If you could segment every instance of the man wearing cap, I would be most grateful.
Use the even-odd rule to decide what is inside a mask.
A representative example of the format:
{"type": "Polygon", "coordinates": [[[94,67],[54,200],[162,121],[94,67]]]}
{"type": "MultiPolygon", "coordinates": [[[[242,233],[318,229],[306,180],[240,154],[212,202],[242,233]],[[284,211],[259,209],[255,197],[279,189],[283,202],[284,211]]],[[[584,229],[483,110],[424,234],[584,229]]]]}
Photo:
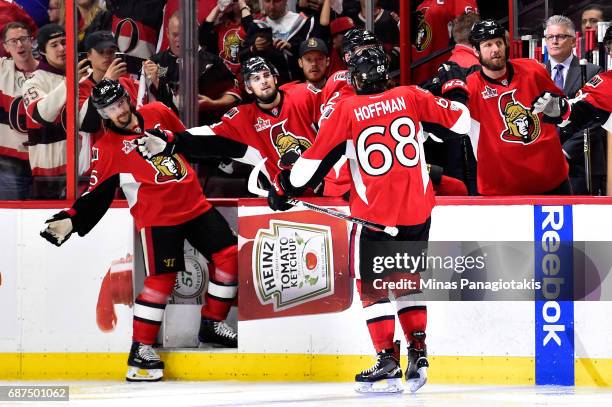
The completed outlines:
{"type": "Polygon", "coordinates": [[[34,179],[32,197],[42,199],[57,199],[63,195],[65,186],[65,177],[54,177],[65,174],[66,160],[66,133],[63,119],[66,100],[65,67],[66,55],[66,37],[64,28],[56,24],[47,24],[40,29],[37,38],[39,52],[42,57],[37,70],[33,74],[23,85],[23,99],[27,115],[29,158],[34,179]]]}
{"type": "Polygon", "coordinates": [[[127,73],[127,65],[121,58],[115,58],[115,53],[119,50],[114,35],[108,31],[96,31],[86,36],[83,42],[83,46],[88,56],[79,62],[79,70],[83,76],[88,76],[79,83],[79,125],[81,145],[81,153],[78,161],[80,174],[84,172],[90,167],[90,148],[103,134],[101,118],[97,110],[90,102],[93,87],[103,79],[117,80],[128,93],[133,103],[137,103],[138,85],[127,73]]]}
{"type": "Polygon", "coordinates": [[[302,69],[307,83],[311,84],[317,88],[322,89],[326,82],[326,73],[330,63],[330,59],[328,55],[329,51],[324,41],[319,38],[312,37],[300,43],[298,64],[302,69]]]}

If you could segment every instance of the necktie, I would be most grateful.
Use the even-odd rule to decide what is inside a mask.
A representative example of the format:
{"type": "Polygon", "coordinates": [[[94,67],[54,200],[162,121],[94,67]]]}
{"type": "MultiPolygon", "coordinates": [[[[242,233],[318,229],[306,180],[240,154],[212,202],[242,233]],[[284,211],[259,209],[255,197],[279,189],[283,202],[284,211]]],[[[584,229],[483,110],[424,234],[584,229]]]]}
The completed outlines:
{"type": "Polygon", "coordinates": [[[554,82],[557,87],[561,90],[565,89],[564,88],[564,84],[563,71],[564,67],[561,63],[555,66],[555,68],[556,72],[554,78],[554,82]]]}

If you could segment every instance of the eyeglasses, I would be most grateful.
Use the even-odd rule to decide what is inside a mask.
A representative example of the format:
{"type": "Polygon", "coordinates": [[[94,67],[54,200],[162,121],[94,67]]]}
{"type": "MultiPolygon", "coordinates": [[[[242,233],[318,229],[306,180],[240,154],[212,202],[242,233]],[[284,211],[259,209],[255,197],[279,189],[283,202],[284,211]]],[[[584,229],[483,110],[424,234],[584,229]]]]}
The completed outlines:
{"type": "Polygon", "coordinates": [[[564,34],[559,34],[557,35],[549,35],[545,36],[545,39],[550,42],[554,41],[558,41],[560,42],[564,41],[569,38],[573,38],[575,36],[564,34]]]}
{"type": "Polygon", "coordinates": [[[21,37],[9,39],[9,40],[4,41],[5,44],[11,46],[15,47],[19,41],[22,44],[27,44],[31,42],[31,36],[21,36],[21,37]]]}

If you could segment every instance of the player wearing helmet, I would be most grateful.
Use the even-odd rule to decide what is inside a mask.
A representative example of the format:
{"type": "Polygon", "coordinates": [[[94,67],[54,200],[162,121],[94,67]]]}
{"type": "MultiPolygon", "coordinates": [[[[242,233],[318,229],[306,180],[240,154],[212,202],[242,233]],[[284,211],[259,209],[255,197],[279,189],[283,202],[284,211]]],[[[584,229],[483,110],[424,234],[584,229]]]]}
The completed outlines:
{"type": "Polygon", "coordinates": [[[237,347],[237,334],[223,322],[237,293],[237,254],[236,237],[223,217],[205,198],[196,174],[182,154],[170,152],[150,161],[143,160],[137,153],[134,140],[141,136],[145,128],[159,126],[176,131],[184,131],[184,126],[171,110],[159,102],[148,104],[138,109],[133,106],[125,89],[116,81],[104,79],[93,88],[91,101],[104,119],[105,134],[93,147],[90,186],[88,192],[76,200],[70,209],[61,211],[48,220],[40,236],[60,247],[74,231],[83,237],[99,222],[111,204],[117,187],[121,186],[128,201],[132,215],[142,240],[146,273],[144,287],[135,300],[133,328],[133,341],[129,357],[126,377],[127,381],[156,381],[163,377],[164,364],[153,349],[163,316],[168,296],[172,293],[178,272],[185,270],[183,245],[185,238],[216,267],[210,272],[206,302],[201,311],[200,341],[214,346],[237,347]]]}
{"type": "Polygon", "coordinates": [[[531,101],[545,90],[559,95],[561,90],[556,87],[543,65],[531,59],[508,59],[509,51],[505,29],[494,20],[484,20],[475,24],[470,35],[470,42],[475,48],[482,66],[482,71],[470,74],[467,79],[470,96],[468,106],[472,116],[471,142],[477,159],[478,172],[477,176],[478,192],[483,195],[570,194],[571,190],[568,179],[568,165],[563,155],[559,138],[553,125],[543,122],[541,116],[530,111],[531,101]]]}

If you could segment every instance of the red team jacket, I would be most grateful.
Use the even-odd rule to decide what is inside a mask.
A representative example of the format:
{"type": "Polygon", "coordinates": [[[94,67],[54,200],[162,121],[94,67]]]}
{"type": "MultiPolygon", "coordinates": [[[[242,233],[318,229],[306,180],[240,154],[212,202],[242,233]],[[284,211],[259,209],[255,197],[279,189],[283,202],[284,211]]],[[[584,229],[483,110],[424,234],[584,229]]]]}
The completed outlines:
{"type": "Polygon", "coordinates": [[[132,131],[120,132],[107,129],[106,133],[92,148],[92,167],[89,191],[78,199],[73,206],[73,218],[76,230],[82,235],[86,234],[100,219],[110,204],[117,186],[122,188],[138,229],[151,226],[170,226],[184,223],[202,214],[211,208],[205,197],[195,172],[182,155],[158,156],[149,161],[144,159],[138,153],[132,141],[143,135],[145,129],[160,127],[174,131],[184,131],[184,126],[171,110],[159,102],[154,102],[138,108],[139,127],[132,131]]]}
{"type": "Polygon", "coordinates": [[[542,121],[541,115],[535,115],[530,112],[532,101],[544,91],[562,94],[552,81],[544,66],[532,59],[516,59],[508,62],[508,76],[505,82],[499,82],[485,77],[482,72],[476,72],[468,76],[467,83],[470,94],[468,105],[472,118],[472,127],[470,136],[478,163],[477,185],[479,193],[483,195],[524,195],[539,194],[552,190],[560,185],[568,177],[568,165],[562,151],[560,140],[555,126],[542,121]]]}
{"type": "Polygon", "coordinates": [[[424,157],[423,146],[424,138],[421,122],[437,123],[459,134],[466,134],[469,129],[469,113],[463,105],[433,96],[430,92],[414,86],[406,87],[401,86],[376,95],[356,95],[345,99],[326,111],[322,119],[319,134],[313,146],[304,153],[294,166],[291,173],[291,183],[297,187],[308,183],[320,165],[328,165],[343,153],[349,158],[352,177],[352,185],[350,206],[352,215],[388,226],[422,224],[429,218],[434,204],[434,196],[424,157]]]}
{"type": "MultiPolygon", "coordinates": [[[[450,24],[455,18],[463,13],[478,12],[477,5],[475,0],[425,0],[417,7],[415,25],[412,29],[415,34],[412,44],[412,61],[414,62],[448,46],[451,37],[450,32],[450,24]]],[[[449,57],[444,54],[418,67],[412,71],[412,82],[418,84],[431,78],[437,73],[437,69],[441,63],[445,62],[449,57]]]]}

